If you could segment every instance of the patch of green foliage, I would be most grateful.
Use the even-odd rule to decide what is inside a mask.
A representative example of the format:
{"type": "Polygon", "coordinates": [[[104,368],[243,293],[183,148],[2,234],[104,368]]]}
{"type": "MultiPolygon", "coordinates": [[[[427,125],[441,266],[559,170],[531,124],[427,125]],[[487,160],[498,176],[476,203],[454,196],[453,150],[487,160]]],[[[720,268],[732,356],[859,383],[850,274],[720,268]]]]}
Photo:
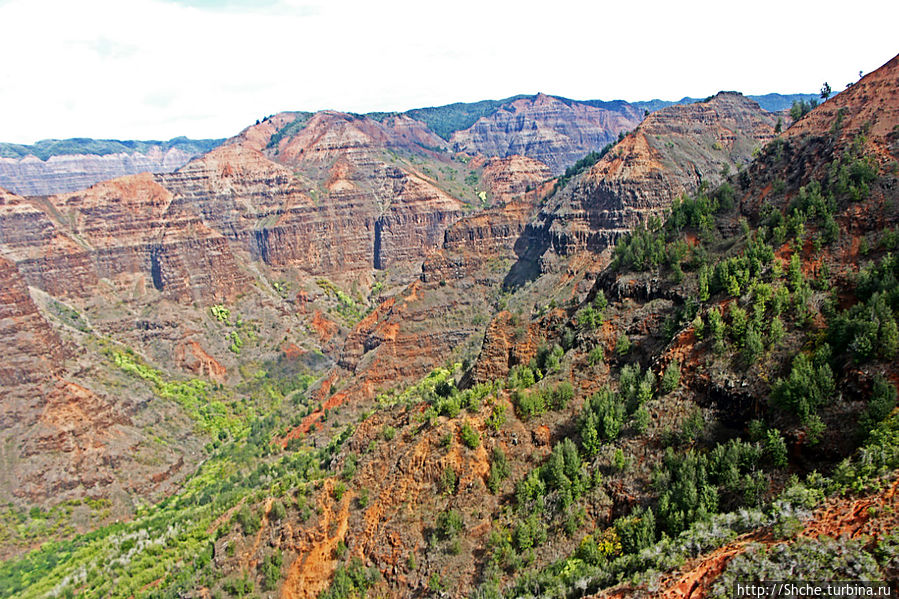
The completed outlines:
{"type": "Polygon", "coordinates": [[[329,588],[319,595],[319,599],[364,599],[367,595],[368,590],[380,579],[380,572],[375,568],[365,568],[360,558],[354,557],[348,565],[340,564],[337,568],[329,588]]]}
{"type": "Polygon", "coordinates": [[[192,379],[185,381],[171,381],[164,378],[162,372],[154,369],[141,362],[136,355],[129,351],[111,350],[109,354],[114,364],[123,371],[146,381],[151,384],[156,394],[160,397],[174,401],[183,408],[199,428],[216,438],[224,431],[233,438],[246,436],[247,432],[246,416],[250,414],[245,407],[239,412],[235,411],[235,404],[227,404],[215,396],[207,382],[199,379],[192,379]]]}
{"type": "Polygon", "coordinates": [[[599,151],[592,151],[577,161],[566,169],[563,175],[559,176],[554,185],[553,194],[564,188],[571,179],[595,165],[600,160],[616,145],[610,142],[599,151]]]}
{"type": "Polygon", "coordinates": [[[816,99],[812,98],[807,100],[803,99],[795,100],[790,109],[790,116],[793,121],[797,121],[817,107],[818,103],[816,99]]]}
{"type": "Polygon", "coordinates": [[[414,109],[404,113],[408,116],[425,123],[433,131],[444,140],[449,140],[452,133],[472,126],[478,119],[495,113],[502,105],[527,97],[519,95],[501,100],[487,100],[471,103],[455,103],[443,106],[414,109]]]}
{"type": "Polygon", "coordinates": [[[301,112],[296,114],[295,119],[272,134],[266,148],[277,148],[282,139],[289,138],[300,132],[305,126],[313,113],[301,112]]]}

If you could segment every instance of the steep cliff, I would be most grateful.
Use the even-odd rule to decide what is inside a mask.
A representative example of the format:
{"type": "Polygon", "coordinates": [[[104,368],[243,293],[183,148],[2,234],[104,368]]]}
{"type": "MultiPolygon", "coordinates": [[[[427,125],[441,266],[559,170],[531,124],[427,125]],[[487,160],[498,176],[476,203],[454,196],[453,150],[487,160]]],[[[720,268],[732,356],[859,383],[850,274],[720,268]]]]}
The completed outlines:
{"type": "Polygon", "coordinates": [[[715,186],[728,173],[750,161],[754,152],[773,138],[776,118],[762,110],[755,102],[735,93],[723,92],[708,100],[692,104],[667,107],[651,114],[633,133],[628,135],[594,166],[573,180],[546,204],[527,233],[537,247],[551,247],[555,253],[568,254],[584,250],[599,252],[613,244],[618,237],[638,224],[647,222],[650,216],[660,216],[677,196],[695,191],[702,185],[715,186]]]}
{"type": "Polygon", "coordinates": [[[46,195],[69,192],[85,188],[98,182],[122,176],[144,172],[170,172],[187,163],[190,159],[215,147],[222,140],[191,140],[179,138],[166,142],[145,142],[83,139],[61,140],[46,140],[32,146],[0,144],[0,185],[20,195],[46,195]]]}
{"type": "Polygon", "coordinates": [[[620,132],[632,129],[642,120],[643,112],[625,103],[616,106],[617,110],[563,99],[543,94],[537,96],[519,99],[500,107],[495,113],[481,118],[468,129],[455,132],[449,140],[455,151],[490,156],[506,156],[517,154],[536,159],[548,165],[554,174],[561,174],[565,168],[591,151],[596,151],[615,139],[620,132]]]}

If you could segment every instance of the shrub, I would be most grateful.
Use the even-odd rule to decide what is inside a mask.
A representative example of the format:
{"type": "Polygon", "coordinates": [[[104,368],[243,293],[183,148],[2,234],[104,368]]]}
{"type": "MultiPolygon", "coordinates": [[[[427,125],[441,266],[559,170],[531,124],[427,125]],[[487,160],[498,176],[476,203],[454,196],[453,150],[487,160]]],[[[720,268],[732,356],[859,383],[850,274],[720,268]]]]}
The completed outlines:
{"type": "Polygon", "coordinates": [[[336,501],[341,501],[342,498],[346,491],[346,486],[342,481],[338,481],[334,486],[332,490],[332,495],[336,501]]]}
{"type": "Polygon", "coordinates": [[[580,416],[579,425],[582,446],[587,455],[592,456],[597,454],[603,442],[613,441],[619,436],[625,419],[625,407],[619,396],[606,387],[594,394],[586,400],[580,416]]]}
{"type": "Polygon", "coordinates": [[[283,503],[279,499],[275,499],[272,504],[269,513],[269,519],[273,521],[280,521],[286,517],[286,509],[283,503]]]}
{"type": "Polygon", "coordinates": [[[450,539],[455,537],[462,529],[464,525],[463,518],[460,512],[456,510],[451,509],[441,513],[437,519],[437,530],[444,539],[450,539]]]}
{"type": "Polygon", "coordinates": [[[528,365],[518,365],[513,367],[508,377],[508,387],[512,389],[526,389],[534,385],[536,381],[535,374],[528,365]]]}
{"type": "Polygon", "coordinates": [[[499,446],[493,449],[489,473],[486,484],[491,493],[496,494],[498,491],[502,482],[509,476],[511,471],[505,454],[499,446]]]}
{"type": "Polygon", "coordinates": [[[281,568],[283,561],[283,556],[280,549],[276,549],[275,552],[265,558],[262,563],[261,567],[261,571],[263,578],[263,582],[262,586],[264,590],[270,591],[276,588],[281,576],[281,568]]]}
{"type": "Polygon", "coordinates": [[[439,486],[442,493],[446,495],[451,495],[455,493],[457,488],[458,480],[457,474],[451,465],[447,465],[444,469],[439,480],[439,486]]]}
{"type": "Polygon", "coordinates": [[[778,379],[772,390],[772,402],[779,408],[798,417],[803,424],[808,424],[816,413],[817,408],[822,405],[830,398],[834,391],[834,384],[833,377],[830,367],[825,363],[816,363],[808,356],[803,353],[794,358],[790,373],[786,379],[778,379]]]}
{"type": "Polygon", "coordinates": [[[777,429],[769,429],[766,434],[764,451],[766,456],[771,462],[775,466],[779,468],[783,468],[787,466],[788,462],[788,457],[786,444],[784,438],[777,429]]]}
{"type": "Polygon", "coordinates": [[[348,566],[338,565],[330,586],[327,590],[319,595],[319,599],[348,599],[358,597],[365,597],[367,590],[379,580],[380,574],[376,568],[365,568],[360,558],[354,557],[348,566]]]}
{"type": "Polygon", "coordinates": [[[654,514],[651,508],[643,509],[638,507],[629,516],[618,518],[614,523],[614,529],[617,534],[622,550],[626,553],[636,553],[654,543],[656,539],[656,523],[654,514]]]}
{"type": "Polygon", "coordinates": [[[633,416],[634,428],[637,433],[641,434],[647,430],[651,421],[651,416],[648,410],[643,406],[642,406],[636,410],[633,416]]]}
{"type": "Polygon", "coordinates": [[[505,404],[495,401],[491,401],[491,413],[486,420],[486,425],[494,431],[498,431],[501,426],[505,423],[506,419],[505,413],[507,408],[505,404]]]}
{"type": "Polygon", "coordinates": [[[623,356],[627,354],[630,350],[632,345],[630,340],[628,336],[623,332],[616,342],[616,346],[615,350],[618,355],[623,356]]]}
{"type": "Polygon", "coordinates": [[[236,514],[236,518],[242,529],[245,535],[255,534],[259,529],[261,525],[261,520],[259,514],[254,510],[244,504],[236,514]]]}
{"type": "Polygon", "coordinates": [[[475,449],[480,443],[480,436],[468,423],[464,423],[459,434],[464,445],[471,449],[475,449]]]}
{"type": "Polygon", "coordinates": [[[525,420],[541,415],[546,412],[546,407],[545,394],[541,389],[527,390],[520,390],[516,389],[512,394],[512,400],[520,417],[525,420]]]}
{"type": "Polygon", "coordinates": [[[878,376],[874,382],[872,393],[865,411],[860,418],[860,426],[864,434],[866,434],[889,415],[896,406],[897,392],[895,387],[887,380],[882,377],[878,376]]]}
{"type": "Polygon", "coordinates": [[[591,350],[588,355],[588,363],[593,366],[603,362],[604,358],[604,351],[601,345],[595,345],[591,350]]]}
{"type": "Polygon", "coordinates": [[[675,390],[678,386],[680,382],[680,365],[678,360],[672,360],[668,365],[665,370],[661,380],[661,389],[662,393],[667,394],[675,390]]]}
{"type": "Polygon", "coordinates": [[[717,510],[718,502],[718,494],[708,475],[706,459],[690,451],[682,456],[676,456],[669,448],[663,460],[663,468],[654,475],[654,486],[659,494],[658,511],[659,519],[669,534],[677,534],[688,527],[690,523],[706,518],[717,510]]]}

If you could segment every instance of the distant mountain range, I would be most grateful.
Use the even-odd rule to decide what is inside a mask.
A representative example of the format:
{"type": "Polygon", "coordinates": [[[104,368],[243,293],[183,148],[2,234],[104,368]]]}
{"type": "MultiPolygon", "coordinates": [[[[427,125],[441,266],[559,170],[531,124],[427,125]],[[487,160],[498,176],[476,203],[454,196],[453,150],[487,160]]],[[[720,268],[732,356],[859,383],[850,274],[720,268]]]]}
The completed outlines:
{"type": "MultiPolygon", "coordinates": [[[[676,101],[654,100],[636,102],[591,100],[582,101],[542,94],[514,96],[500,100],[490,100],[414,109],[404,112],[372,112],[363,116],[376,121],[402,115],[423,123],[441,139],[451,143],[448,150],[506,156],[517,154],[530,156],[547,163],[557,175],[589,151],[596,151],[615,139],[620,131],[633,129],[646,113],[677,104],[690,104],[704,99],[686,97],[676,101]],[[577,139],[563,133],[566,139],[545,140],[523,132],[528,126],[527,119],[541,119],[530,109],[539,98],[547,101],[543,108],[552,111],[553,131],[569,130],[577,139]],[[585,118],[593,123],[585,128],[585,118]],[[473,130],[482,118],[483,123],[473,130]]],[[[162,173],[177,170],[192,158],[218,147],[225,139],[192,139],[177,137],[167,141],[107,140],[84,138],[42,140],[31,145],[0,143],[0,186],[20,195],[41,195],[70,192],[116,177],[143,172],[162,173]]],[[[815,98],[814,94],[768,94],[749,97],[770,113],[788,109],[794,101],[815,98]]]]}

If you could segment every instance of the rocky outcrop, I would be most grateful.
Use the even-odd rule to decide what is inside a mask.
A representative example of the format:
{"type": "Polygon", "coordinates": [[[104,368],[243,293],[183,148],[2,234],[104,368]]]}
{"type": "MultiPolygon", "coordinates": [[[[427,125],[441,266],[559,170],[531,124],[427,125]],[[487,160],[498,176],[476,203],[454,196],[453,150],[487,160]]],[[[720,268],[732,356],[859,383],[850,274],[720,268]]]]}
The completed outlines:
{"type": "Polygon", "coordinates": [[[231,299],[247,285],[248,279],[238,267],[224,237],[206,225],[197,213],[182,204],[173,203],[173,193],[159,185],[150,174],[140,174],[101,183],[81,192],[51,197],[48,201],[53,212],[67,228],[72,236],[82,241],[89,251],[92,264],[98,277],[115,281],[129,274],[143,274],[152,285],[165,296],[183,302],[199,300],[209,303],[231,299]]]}
{"type": "Polygon", "coordinates": [[[49,216],[46,209],[42,209],[35,203],[0,189],[0,254],[14,264],[26,283],[40,288],[54,295],[65,296],[85,295],[97,284],[98,278],[87,248],[64,232],[49,216]]]}
{"type": "Polygon", "coordinates": [[[2,340],[3,358],[0,364],[0,386],[7,390],[24,385],[38,383],[58,372],[62,361],[70,352],[39,312],[14,264],[0,256],[0,336],[2,340]]]}
{"type": "Polygon", "coordinates": [[[707,101],[668,107],[651,114],[633,134],[628,135],[591,168],[554,196],[541,211],[528,233],[535,242],[544,244],[560,254],[569,254],[584,250],[598,252],[614,244],[617,238],[638,224],[647,222],[651,215],[660,215],[679,194],[695,192],[701,184],[715,185],[721,181],[725,172],[750,161],[753,152],[773,138],[776,118],[763,110],[753,101],[733,92],[723,92],[707,101]]]}
{"type": "MultiPolygon", "coordinates": [[[[492,174],[485,180],[493,181],[488,188],[494,200],[507,201],[462,218],[446,229],[440,248],[433,251],[424,260],[419,278],[396,295],[384,301],[350,332],[342,349],[335,376],[345,377],[350,383],[328,398],[328,408],[346,401],[369,399],[377,394],[420,378],[452,357],[460,358],[462,353],[473,357],[486,325],[495,311],[494,297],[515,257],[514,246],[540,200],[553,186],[545,165],[524,157],[512,157],[490,162],[484,171],[492,174]]],[[[518,349],[534,352],[536,347],[526,346],[518,349]]]]}
{"type": "Polygon", "coordinates": [[[596,151],[615,139],[620,132],[632,129],[642,120],[643,112],[626,103],[609,104],[607,108],[538,93],[538,95],[517,100],[503,106],[493,114],[481,118],[471,127],[453,134],[450,141],[455,151],[488,156],[506,156],[517,154],[534,158],[548,165],[554,174],[561,174],[566,168],[591,151],[596,151]]]}
{"type": "Polygon", "coordinates": [[[899,134],[895,128],[899,120],[899,87],[896,82],[899,75],[899,56],[897,56],[847,89],[823,103],[791,126],[784,132],[784,138],[789,141],[827,133],[835,134],[839,141],[850,141],[862,131],[865,135],[871,148],[884,157],[899,155],[899,134]]]}
{"type": "Polygon", "coordinates": [[[523,199],[528,194],[537,190],[553,177],[552,172],[548,166],[542,162],[525,156],[514,155],[502,158],[495,157],[488,160],[484,166],[482,177],[482,183],[489,190],[494,204],[501,204],[523,199]]]}
{"type": "Polygon", "coordinates": [[[535,356],[537,349],[536,333],[532,328],[517,321],[516,317],[508,311],[502,311],[495,316],[486,330],[479,357],[466,379],[465,384],[475,384],[489,382],[506,377],[512,367],[518,364],[526,364],[535,356]]]}
{"type": "Polygon", "coordinates": [[[315,114],[298,133],[269,147],[280,128],[292,126],[290,115],[278,115],[243,132],[238,138],[170,175],[159,176],[160,183],[175,193],[174,203],[198,210],[207,224],[261,261],[277,267],[293,266],[315,275],[410,266],[441,240],[443,229],[461,215],[461,203],[418,175],[380,160],[381,151],[396,144],[409,143],[424,132],[413,128],[411,119],[395,119],[393,129],[371,120],[332,112],[315,114]]]}

